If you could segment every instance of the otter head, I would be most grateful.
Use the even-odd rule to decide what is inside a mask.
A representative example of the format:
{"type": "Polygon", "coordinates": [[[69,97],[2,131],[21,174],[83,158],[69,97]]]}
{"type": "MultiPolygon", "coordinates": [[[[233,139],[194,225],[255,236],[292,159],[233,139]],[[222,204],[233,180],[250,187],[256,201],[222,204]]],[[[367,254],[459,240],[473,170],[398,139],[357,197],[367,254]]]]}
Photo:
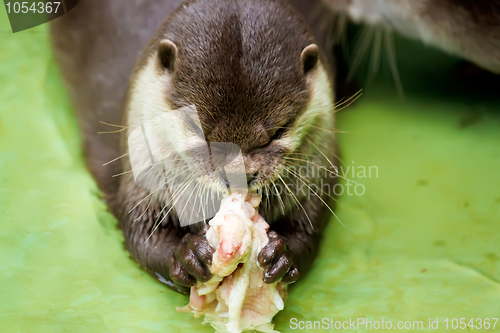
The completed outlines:
{"type": "MultiPolygon", "coordinates": [[[[158,137],[165,136],[163,146],[157,149],[160,159],[170,161],[179,169],[186,167],[197,174],[196,180],[201,186],[224,192],[227,187],[228,173],[242,173],[251,191],[268,186],[283,173],[286,155],[303,149],[310,131],[316,131],[314,125],[331,128],[333,124],[333,91],[323,56],[309,31],[291,8],[281,1],[258,0],[254,1],[196,1],[186,3],[173,13],[161,28],[145,54],[146,58],[137,70],[130,93],[128,107],[128,123],[130,131],[157,117],[164,117],[170,128],[162,131],[160,125],[158,137]],[[176,114],[172,118],[166,114],[176,114]]],[[[162,146],[160,138],[157,143],[162,146]]]]}

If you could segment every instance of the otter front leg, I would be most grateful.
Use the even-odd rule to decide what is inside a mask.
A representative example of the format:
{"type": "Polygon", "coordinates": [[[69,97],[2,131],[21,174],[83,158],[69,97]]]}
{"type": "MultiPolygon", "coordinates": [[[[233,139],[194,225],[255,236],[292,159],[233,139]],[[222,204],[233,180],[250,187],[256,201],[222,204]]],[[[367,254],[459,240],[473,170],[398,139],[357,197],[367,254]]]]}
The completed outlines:
{"type": "Polygon", "coordinates": [[[267,283],[272,283],[281,278],[283,282],[292,283],[298,279],[299,275],[299,270],[294,264],[294,256],[285,243],[276,232],[271,230],[268,234],[269,240],[268,244],[260,251],[258,258],[259,264],[264,267],[263,280],[267,283]]]}
{"type": "Polygon", "coordinates": [[[133,203],[122,207],[123,212],[120,221],[125,241],[125,245],[134,260],[142,266],[149,273],[164,283],[175,291],[185,293],[186,290],[180,286],[176,286],[170,277],[170,259],[173,255],[175,249],[181,240],[182,236],[178,230],[173,226],[169,218],[165,220],[155,229],[156,216],[161,209],[157,209],[154,205],[147,208],[148,202],[134,208],[133,203]]]}
{"type": "Polygon", "coordinates": [[[211,276],[209,268],[214,250],[209,246],[204,235],[206,231],[203,229],[193,234],[189,232],[187,228],[181,228],[177,220],[170,215],[165,216],[169,208],[165,209],[155,199],[150,203],[146,200],[135,208],[136,202],[122,205],[121,226],[124,235],[126,247],[133,257],[145,270],[175,291],[185,294],[189,293],[189,287],[193,286],[197,281],[207,281],[211,276]]]}
{"type": "Polygon", "coordinates": [[[304,274],[308,269],[312,261],[316,254],[318,246],[325,223],[325,207],[321,207],[321,201],[316,198],[312,200],[304,200],[302,205],[310,220],[308,220],[302,208],[295,208],[289,215],[281,217],[279,220],[271,224],[268,234],[269,242],[261,251],[258,258],[260,264],[264,267],[263,280],[267,283],[272,283],[282,278],[283,282],[290,283],[294,282],[299,278],[300,274],[304,274]]]}
{"type": "Polygon", "coordinates": [[[176,247],[173,254],[170,258],[169,265],[171,278],[175,283],[184,287],[191,287],[195,285],[197,281],[206,282],[212,277],[212,273],[210,271],[214,249],[209,245],[205,235],[208,228],[203,228],[201,231],[195,234],[189,233],[185,234],[176,247]]]}

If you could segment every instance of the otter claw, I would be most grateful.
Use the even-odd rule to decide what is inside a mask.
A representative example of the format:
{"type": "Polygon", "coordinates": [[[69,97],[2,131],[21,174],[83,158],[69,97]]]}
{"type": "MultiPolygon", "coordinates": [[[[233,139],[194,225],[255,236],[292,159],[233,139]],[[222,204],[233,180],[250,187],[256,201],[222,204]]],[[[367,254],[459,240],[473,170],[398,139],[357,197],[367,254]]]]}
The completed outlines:
{"type": "Polygon", "coordinates": [[[196,281],[205,282],[209,280],[212,276],[210,269],[214,249],[210,247],[205,237],[201,235],[195,235],[188,233],[182,238],[170,260],[170,276],[174,282],[182,286],[191,287],[195,285],[196,281]]]}
{"type": "Polygon", "coordinates": [[[273,283],[282,278],[282,281],[288,283],[293,283],[299,278],[299,272],[296,266],[293,265],[293,257],[291,251],[287,250],[286,244],[275,231],[270,231],[268,235],[269,239],[269,243],[263,248],[259,254],[258,259],[259,264],[264,267],[263,278],[264,282],[269,284],[273,283]]]}

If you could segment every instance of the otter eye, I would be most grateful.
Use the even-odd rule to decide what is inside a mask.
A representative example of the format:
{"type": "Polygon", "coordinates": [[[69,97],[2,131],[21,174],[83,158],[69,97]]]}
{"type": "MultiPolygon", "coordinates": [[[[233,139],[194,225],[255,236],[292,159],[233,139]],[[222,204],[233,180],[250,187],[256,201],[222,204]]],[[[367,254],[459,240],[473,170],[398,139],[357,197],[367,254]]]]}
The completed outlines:
{"type": "Polygon", "coordinates": [[[275,131],[273,135],[266,144],[263,145],[256,148],[257,149],[263,148],[269,146],[273,141],[281,139],[284,134],[292,127],[293,121],[293,120],[280,127],[275,131]]]}
{"type": "Polygon", "coordinates": [[[270,141],[271,142],[275,140],[276,140],[280,139],[287,130],[289,128],[283,127],[279,129],[274,133],[274,134],[270,141]]]}
{"type": "Polygon", "coordinates": [[[293,122],[293,120],[292,120],[277,129],[277,130],[272,137],[269,142],[270,143],[275,140],[279,140],[292,126],[293,122]]]}

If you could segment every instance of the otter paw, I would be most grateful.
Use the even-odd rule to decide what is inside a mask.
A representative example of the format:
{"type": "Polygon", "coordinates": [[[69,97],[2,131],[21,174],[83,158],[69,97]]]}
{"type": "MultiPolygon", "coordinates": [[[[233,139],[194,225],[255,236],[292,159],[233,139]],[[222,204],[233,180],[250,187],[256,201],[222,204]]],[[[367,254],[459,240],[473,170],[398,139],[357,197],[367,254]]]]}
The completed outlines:
{"type": "Polygon", "coordinates": [[[270,231],[268,234],[269,240],[268,244],[262,248],[259,254],[258,259],[259,264],[264,267],[263,278],[264,282],[269,284],[275,282],[281,278],[281,281],[287,283],[293,283],[299,278],[299,272],[293,261],[293,257],[291,251],[287,249],[285,242],[283,241],[275,231],[270,231]]]}
{"type": "Polygon", "coordinates": [[[208,243],[204,235],[195,235],[188,232],[181,240],[177,246],[170,260],[170,276],[173,282],[182,286],[191,287],[195,285],[196,281],[205,282],[209,280],[212,276],[210,269],[212,261],[212,257],[214,250],[208,243]]]}

